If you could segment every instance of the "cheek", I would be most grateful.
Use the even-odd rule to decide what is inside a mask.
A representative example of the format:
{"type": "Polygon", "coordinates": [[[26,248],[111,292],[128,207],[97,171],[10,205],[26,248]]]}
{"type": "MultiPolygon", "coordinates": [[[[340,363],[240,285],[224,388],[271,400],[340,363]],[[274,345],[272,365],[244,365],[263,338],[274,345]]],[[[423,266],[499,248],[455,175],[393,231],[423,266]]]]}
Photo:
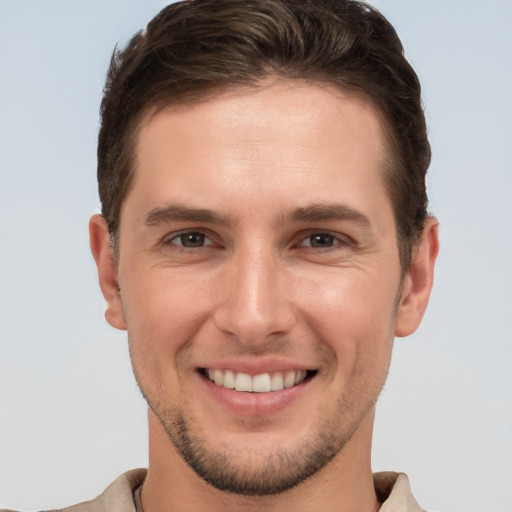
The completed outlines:
{"type": "Polygon", "coordinates": [[[302,309],[309,327],[313,329],[316,336],[329,346],[336,356],[331,371],[344,370],[340,373],[346,378],[360,365],[380,367],[389,359],[394,329],[394,306],[398,289],[398,277],[396,280],[377,278],[352,269],[345,272],[333,273],[330,279],[325,279],[310,286],[316,293],[308,300],[304,297],[302,309]]]}
{"type": "Polygon", "coordinates": [[[176,378],[176,369],[183,366],[178,364],[178,359],[186,358],[187,347],[204,320],[207,308],[193,287],[161,274],[149,279],[132,280],[129,285],[123,288],[123,301],[130,344],[130,352],[134,369],[138,377],[154,380],[162,384],[173,382],[176,378]]]}
{"type": "Polygon", "coordinates": [[[169,272],[161,271],[154,271],[151,275],[145,278],[132,280],[129,287],[125,290],[126,299],[125,303],[128,320],[133,329],[144,335],[150,343],[155,342],[163,337],[166,338],[170,350],[178,344],[184,342],[184,333],[193,330],[199,319],[203,317],[207,308],[204,295],[204,288],[197,279],[187,279],[169,272]]]}

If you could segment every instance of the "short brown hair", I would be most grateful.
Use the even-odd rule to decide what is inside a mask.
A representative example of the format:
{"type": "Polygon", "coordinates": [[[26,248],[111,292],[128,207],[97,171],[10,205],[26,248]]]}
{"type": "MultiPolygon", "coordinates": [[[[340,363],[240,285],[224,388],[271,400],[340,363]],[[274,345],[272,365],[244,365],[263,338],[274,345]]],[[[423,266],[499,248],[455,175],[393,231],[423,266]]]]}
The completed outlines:
{"type": "Polygon", "coordinates": [[[374,8],[360,1],[350,0],[186,0],[168,5],[148,25],[146,30],[137,32],[123,50],[114,50],[101,106],[101,124],[98,147],[98,183],[103,215],[106,219],[115,249],[122,203],[131,185],[134,169],[134,153],[140,120],[150,109],[175,104],[197,102],[231,88],[256,85],[271,76],[319,82],[361,95],[371,101],[381,115],[390,146],[390,168],[386,176],[386,185],[394,209],[401,265],[404,270],[408,269],[412,247],[421,236],[427,213],[425,175],[430,162],[430,148],[421,101],[419,80],[404,56],[402,44],[391,24],[374,8]]]}

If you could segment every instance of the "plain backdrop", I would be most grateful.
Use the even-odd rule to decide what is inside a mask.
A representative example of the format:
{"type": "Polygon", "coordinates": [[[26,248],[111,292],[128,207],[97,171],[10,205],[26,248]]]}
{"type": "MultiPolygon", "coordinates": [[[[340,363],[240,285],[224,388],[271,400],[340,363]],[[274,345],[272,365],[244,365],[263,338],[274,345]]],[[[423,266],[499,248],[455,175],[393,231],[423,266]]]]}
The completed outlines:
{"type": "MultiPolygon", "coordinates": [[[[147,464],[146,409],[131,373],[125,334],[108,327],[103,317],[104,307],[87,241],[87,221],[98,208],[95,175],[99,101],[111,51],[117,42],[122,44],[167,2],[157,0],[0,0],[0,506],[26,510],[63,507],[96,496],[122,471],[147,464]]],[[[442,249],[437,268],[435,289],[423,325],[414,336],[397,340],[391,371],[377,411],[373,458],[375,470],[393,469],[408,472],[417,500],[428,510],[476,512],[512,512],[512,0],[375,0],[375,5],[392,21],[403,41],[407,55],[421,78],[433,153],[429,179],[431,210],[440,219],[442,249]]]]}

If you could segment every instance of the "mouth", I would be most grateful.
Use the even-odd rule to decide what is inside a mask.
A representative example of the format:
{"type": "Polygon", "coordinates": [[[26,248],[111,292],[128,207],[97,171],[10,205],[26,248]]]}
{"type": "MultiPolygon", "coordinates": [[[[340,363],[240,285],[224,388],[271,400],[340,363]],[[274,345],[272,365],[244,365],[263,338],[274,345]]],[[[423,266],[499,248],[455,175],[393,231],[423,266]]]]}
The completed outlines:
{"type": "Polygon", "coordinates": [[[316,374],[316,370],[300,370],[278,371],[251,375],[247,373],[220,369],[200,368],[199,371],[203,376],[220,387],[228,389],[233,389],[240,392],[257,393],[266,393],[279,391],[297,386],[310,379],[316,374]]]}

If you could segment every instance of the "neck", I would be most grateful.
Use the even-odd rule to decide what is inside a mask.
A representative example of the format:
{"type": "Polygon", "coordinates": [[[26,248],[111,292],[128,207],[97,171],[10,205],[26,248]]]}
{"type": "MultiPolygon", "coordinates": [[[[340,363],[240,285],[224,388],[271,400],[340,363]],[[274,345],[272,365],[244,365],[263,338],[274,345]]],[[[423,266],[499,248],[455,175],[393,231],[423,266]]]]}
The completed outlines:
{"type": "Polygon", "coordinates": [[[374,490],[370,459],[374,412],[372,409],[350,440],[331,462],[315,474],[297,486],[283,493],[264,497],[241,496],[218,490],[207,483],[194,472],[175,450],[166,433],[154,415],[149,412],[149,429],[150,455],[148,473],[142,491],[141,498],[144,512],[190,512],[204,509],[210,512],[226,512],[243,510],[273,512],[287,509],[297,512],[304,512],[313,510],[325,512],[375,512],[380,506],[374,490]]]}

